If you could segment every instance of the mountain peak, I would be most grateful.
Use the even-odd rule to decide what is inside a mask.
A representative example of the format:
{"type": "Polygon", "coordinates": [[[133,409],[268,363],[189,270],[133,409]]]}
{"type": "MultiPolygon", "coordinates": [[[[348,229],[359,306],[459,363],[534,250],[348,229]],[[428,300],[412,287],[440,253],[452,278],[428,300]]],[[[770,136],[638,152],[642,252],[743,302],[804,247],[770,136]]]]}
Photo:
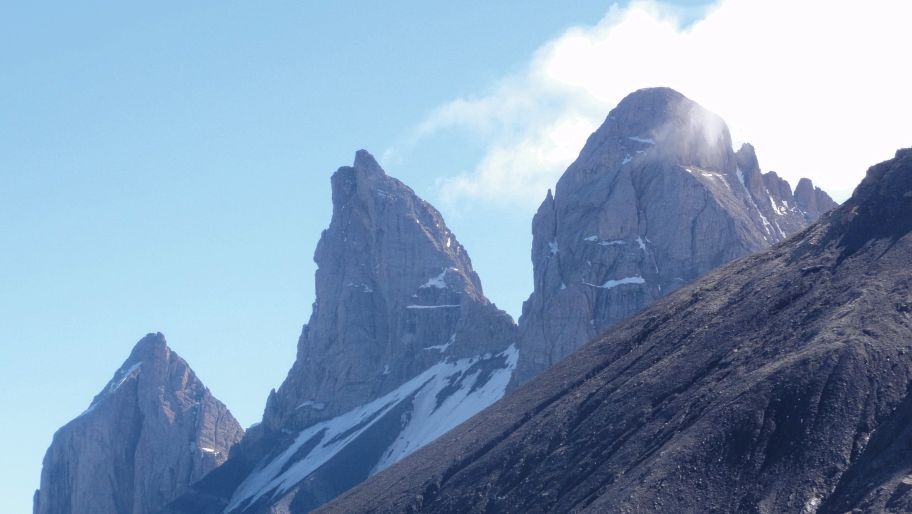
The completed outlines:
{"type": "MultiPolygon", "coordinates": [[[[783,240],[818,217],[827,208],[798,209],[789,185],[773,173],[762,175],[753,145],[744,144],[737,154],[733,151],[727,126],[721,118],[669,87],[637,90],[626,97],[609,114],[603,125],[590,137],[580,155],[559,180],[552,199],[550,192],[533,218],[533,293],[524,304],[520,323],[520,356],[514,383],[521,383],[564,357],[602,331],[664,295],[720,265],[783,240]]],[[[808,204],[828,206],[829,198],[815,193],[808,204]]]]}
{"type": "Polygon", "coordinates": [[[843,257],[853,254],[869,241],[886,238],[897,240],[912,230],[912,148],[897,150],[894,158],[871,167],[865,177],[846,204],[850,208],[840,210],[841,222],[834,227],[844,249],[843,257]]]}
{"type": "MultiPolygon", "coordinates": [[[[707,142],[713,142],[723,134],[728,135],[727,127],[721,118],[682,94],[670,88],[662,87],[637,90],[623,98],[608,118],[614,117],[625,127],[651,133],[659,139],[663,139],[674,136],[703,135],[707,142]]],[[[728,148],[732,147],[728,138],[728,148]]]]}
{"type": "Polygon", "coordinates": [[[165,337],[161,332],[149,333],[136,343],[125,365],[148,360],[165,360],[171,351],[167,344],[165,337]]]}
{"type": "Polygon", "coordinates": [[[912,195],[912,154],[912,148],[904,148],[896,151],[894,158],[873,166],[867,171],[866,176],[853,193],[852,200],[858,202],[878,202],[883,199],[896,198],[909,199],[912,195]]]}
{"type": "Polygon", "coordinates": [[[243,430],[224,405],[218,401],[195,375],[186,362],[169,349],[162,333],[150,333],[137,342],[127,359],[93,400],[87,410],[56,432],[44,459],[40,487],[35,496],[34,514],[53,514],[63,512],[130,512],[138,514],[156,514],[166,502],[180,495],[192,484],[225,461],[231,448],[242,438],[243,430]]]}
{"type": "Polygon", "coordinates": [[[356,152],[353,167],[356,171],[374,175],[385,175],[385,172],[371,153],[364,149],[361,149],[356,152]]]}
{"type": "Polygon", "coordinates": [[[341,207],[347,205],[353,197],[358,196],[365,202],[372,196],[371,192],[377,190],[380,183],[389,178],[378,162],[368,151],[361,149],[356,152],[353,165],[340,167],[331,177],[332,199],[333,205],[341,207]]]}
{"type": "Polygon", "coordinates": [[[604,123],[590,138],[580,155],[581,159],[586,162],[599,159],[611,147],[610,153],[620,156],[623,161],[636,160],[644,157],[653,160],[661,160],[681,165],[721,171],[734,167],[732,160],[731,138],[726,124],[721,118],[680,93],[670,88],[661,87],[636,90],[624,98],[612,109],[604,123]]]}

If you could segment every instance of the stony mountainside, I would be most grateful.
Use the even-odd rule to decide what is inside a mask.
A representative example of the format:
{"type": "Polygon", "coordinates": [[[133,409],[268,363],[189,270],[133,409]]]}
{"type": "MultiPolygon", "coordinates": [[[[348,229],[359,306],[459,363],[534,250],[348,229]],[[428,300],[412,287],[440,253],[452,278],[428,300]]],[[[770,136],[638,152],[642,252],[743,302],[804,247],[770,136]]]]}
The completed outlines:
{"type": "Polygon", "coordinates": [[[912,512],[912,320],[912,149],[905,149],[893,159],[871,168],[851,199],[787,241],[716,270],[673,293],[584,347],[468,422],[319,510],[325,513],[744,512],[777,513],[912,512]]]}
{"type": "Polygon", "coordinates": [[[322,233],[314,258],[318,265],[314,311],[299,340],[297,359],[282,386],[269,397],[262,424],[250,431],[235,458],[171,507],[176,512],[306,512],[395,462],[501,398],[516,364],[515,325],[510,317],[486,299],[466,251],[445,224],[439,212],[396,179],[388,177],[368,152],[358,151],[353,166],[340,168],[332,177],[333,214],[329,228],[322,233]]]}
{"type": "Polygon", "coordinates": [[[764,248],[796,232],[836,205],[826,194],[803,178],[794,196],[788,184],[773,172],[762,174],[753,146],[745,145],[735,153],[725,121],[669,88],[637,90],[621,101],[598,130],[591,135],[580,154],[557,183],[555,195],[549,191],[533,220],[533,249],[534,291],[524,305],[520,323],[520,357],[514,383],[522,383],[555,363],[587,341],[671,291],[722,264],[764,248]]]}
{"type": "Polygon", "coordinates": [[[78,514],[93,513],[150,514],[158,512],[166,503],[184,492],[189,486],[226,460],[230,450],[242,437],[243,430],[224,405],[215,398],[182,359],[168,347],[161,333],[148,335],[138,342],[129,357],[84,412],[57,432],[44,458],[39,491],[35,495],[34,513],[39,514],[78,514]]]}

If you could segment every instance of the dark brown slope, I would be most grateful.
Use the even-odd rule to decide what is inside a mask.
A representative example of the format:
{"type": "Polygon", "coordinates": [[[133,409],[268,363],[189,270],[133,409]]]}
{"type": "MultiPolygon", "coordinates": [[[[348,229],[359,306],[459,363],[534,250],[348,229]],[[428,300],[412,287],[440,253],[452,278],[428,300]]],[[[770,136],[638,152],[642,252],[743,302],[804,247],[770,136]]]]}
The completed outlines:
{"type": "Polygon", "coordinates": [[[843,512],[859,507],[869,511],[912,510],[910,430],[912,407],[912,149],[898,151],[896,158],[871,168],[851,200],[799,234],[768,251],[741,259],[674,293],[577,352],[524,387],[425,448],[321,509],[322,513],[477,512],[843,512]]]}

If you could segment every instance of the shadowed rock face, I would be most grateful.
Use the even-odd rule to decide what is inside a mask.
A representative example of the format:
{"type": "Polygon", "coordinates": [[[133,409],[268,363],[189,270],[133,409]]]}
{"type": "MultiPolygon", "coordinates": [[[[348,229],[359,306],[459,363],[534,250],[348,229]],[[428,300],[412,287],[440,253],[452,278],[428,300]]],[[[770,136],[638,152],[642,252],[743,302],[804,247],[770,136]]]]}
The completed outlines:
{"type": "Polygon", "coordinates": [[[318,265],[314,311],[299,340],[297,358],[282,386],[270,395],[261,426],[252,429],[230,461],[170,507],[172,512],[306,512],[389,466],[501,398],[516,366],[515,325],[510,317],[486,299],[466,251],[446,225],[438,211],[397,180],[387,175],[367,151],[357,152],[353,166],[340,168],[332,177],[333,216],[328,229],[323,232],[314,257],[318,265]]]}
{"type": "Polygon", "coordinates": [[[154,513],[228,458],[229,450],[242,438],[243,430],[224,405],[212,396],[183,359],[169,349],[162,334],[150,334],[137,343],[130,356],[85,412],[56,432],[44,459],[40,488],[35,497],[35,514],[129,513],[134,514],[154,513]]]}
{"type": "Polygon", "coordinates": [[[874,166],[846,204],[824,215],[817,223],[770,249],[729,264],[676,291],[584,347],[473,419],[323,508],[325,513],[746,512],[909,512],[912,508],[912,393],[912,149],[900,150],[893,160],[874,166]]]}
{"type": "Polygon", "coordinates": [[[671,89],[658,88],[636,91],[624,99],[590,137],[579,156],[557,183],[555,195],[549,193],[533,219],[533,245],[534,291],[525,304],[520,322],[520,359],[514,382],[519,384],[540,373],[595,336],[673,290],[720,265],[769,246],[804,227],[836,204],[807,180],[801,181],[800,200],[794,197],[788,184],[774,173],[762,174],[753,147],[747,145],[733,153],[729,132],[723,120],[671,89]]]}

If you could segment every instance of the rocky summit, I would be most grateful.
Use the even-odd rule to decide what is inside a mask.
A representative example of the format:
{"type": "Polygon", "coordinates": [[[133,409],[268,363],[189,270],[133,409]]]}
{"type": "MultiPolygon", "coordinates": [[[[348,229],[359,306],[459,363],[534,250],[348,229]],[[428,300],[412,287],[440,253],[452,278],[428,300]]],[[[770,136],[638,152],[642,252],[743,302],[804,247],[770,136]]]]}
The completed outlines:
{"type": "Polygon", "coordinates": [[[753,147],[745,144],[735,153],[725,121],[670,88],[641,89],[627,96],[609,114],[603,125],[590,136],[579,156],[558,181],[554,195],[550,191],[532,220],[534,290],[524,305],[520,322],[520,358],[513,384],[521,384],[556,363],[584,343],[659,298],[720,265],[782,241],[837,204],[807,179],[801,180],[794,196],[788,183],[772,172],[763,174],[753,147]]]}
{"type": "Polygon", "coordinates": [[[584,347],[478,416],[323,508],[324,513],[748,512],[779,513],[912,512],[912,358],[912,149],[905,149],[892,160],[873,166],[850,200],[783,243],[723,267],[678,290],[584,347]]]}
{"type": "Polygon", "coordinates": [[[401,182],[387,175],[367,151],[357,152],[353,166],[342,167],[331,176],[333,212],[329,228],[324,231],[316,249],[316,298],[311,316],[299,339],[297,358],[282,386],[268,397],[263,423],[249,431],[236,457],[171,506],[172,512],[307,512],[377,472],[388,467],[498,400],[503,394],[517,362],[516,327],[511,318],[485,298],[467,252],[446,225],[440,213],[401,182]]]}
{"type": "Polygon", "coordinates": [[[82,414],[57,431],[44,459],[39,490],[35,493],[34,514],[86,514],[90,513],[153,514],[227,459],[231,449],[242,437],[243,431],[226,407],[214,397],[182,359],[168,347],[162,333],[148,335],[137,343],[129,357],[82,414]]]}

